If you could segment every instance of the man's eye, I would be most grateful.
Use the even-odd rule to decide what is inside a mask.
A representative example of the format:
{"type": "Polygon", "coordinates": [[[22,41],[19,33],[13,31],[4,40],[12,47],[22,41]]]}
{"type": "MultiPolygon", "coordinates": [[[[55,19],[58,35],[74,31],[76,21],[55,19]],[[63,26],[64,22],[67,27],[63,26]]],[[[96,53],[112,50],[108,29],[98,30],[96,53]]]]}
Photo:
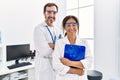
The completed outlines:
{"type": "Polygon", "coordinates": [[[49,11],[45,12],[48,13],[52,13],[49,11]]]}
{"type": "Polygon", "coordinates": [[[56,14],[56,12],[53,12],[53,14],[56,14]]]}
{"type": "Polygon", "coordinates": [[[57,12],[58,11],[47,10],[46,13],[51,14],[51,13],[56,14],[57,12]]]}

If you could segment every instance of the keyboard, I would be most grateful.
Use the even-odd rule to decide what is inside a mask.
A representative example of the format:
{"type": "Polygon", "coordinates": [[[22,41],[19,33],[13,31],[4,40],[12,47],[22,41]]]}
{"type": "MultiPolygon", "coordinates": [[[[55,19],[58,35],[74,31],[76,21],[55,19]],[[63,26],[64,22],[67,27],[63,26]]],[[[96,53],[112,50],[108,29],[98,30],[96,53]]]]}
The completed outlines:
{"type": "Polygon", "coordinates": [[[23,62],[21,63],[8,66],[6,66],[10,69],[12,69],[25,66],[32,65],[32,63],[28,62],[23,62]]]}

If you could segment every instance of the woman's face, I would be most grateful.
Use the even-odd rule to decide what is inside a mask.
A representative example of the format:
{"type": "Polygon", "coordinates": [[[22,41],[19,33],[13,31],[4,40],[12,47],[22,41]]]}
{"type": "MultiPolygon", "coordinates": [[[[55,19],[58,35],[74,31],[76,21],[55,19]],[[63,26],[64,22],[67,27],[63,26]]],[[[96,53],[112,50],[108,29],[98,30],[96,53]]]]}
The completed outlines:
{"type": "Polygon", "coordinates": [[[65,29],[67,33],[67,35],[76,35],[76,34],[78,31],[78,25],[74,19],[72,18],[71,18],[66,22],[65,27],[65,29]]]}

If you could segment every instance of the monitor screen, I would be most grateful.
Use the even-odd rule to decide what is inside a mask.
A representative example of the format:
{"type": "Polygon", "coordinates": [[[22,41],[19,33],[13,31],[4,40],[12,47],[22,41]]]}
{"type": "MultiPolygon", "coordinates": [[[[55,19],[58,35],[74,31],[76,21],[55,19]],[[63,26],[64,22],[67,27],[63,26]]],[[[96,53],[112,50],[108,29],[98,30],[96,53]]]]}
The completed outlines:
{"type": "Polygon", "coordinates": [[[29,57],[30,56],[29,51],[30,53],[30,44],[21,44],[17,45],[7,45],[6,48],[6,52],[7,56],[6,54],[7,58],[7,61],[16,60],[18,60],[22,58],[29,57]]]}

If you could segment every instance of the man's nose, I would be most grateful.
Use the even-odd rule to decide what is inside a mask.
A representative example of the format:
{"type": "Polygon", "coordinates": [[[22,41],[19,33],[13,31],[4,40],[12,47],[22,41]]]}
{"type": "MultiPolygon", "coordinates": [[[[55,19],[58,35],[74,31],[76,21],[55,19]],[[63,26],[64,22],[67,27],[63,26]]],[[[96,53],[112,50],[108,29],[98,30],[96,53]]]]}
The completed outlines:
{"type": "Polygon", "coordinates": [[[51,12],[50,15],[52,17],[54,17],[55,16],[53,12],[51,12]]]}

